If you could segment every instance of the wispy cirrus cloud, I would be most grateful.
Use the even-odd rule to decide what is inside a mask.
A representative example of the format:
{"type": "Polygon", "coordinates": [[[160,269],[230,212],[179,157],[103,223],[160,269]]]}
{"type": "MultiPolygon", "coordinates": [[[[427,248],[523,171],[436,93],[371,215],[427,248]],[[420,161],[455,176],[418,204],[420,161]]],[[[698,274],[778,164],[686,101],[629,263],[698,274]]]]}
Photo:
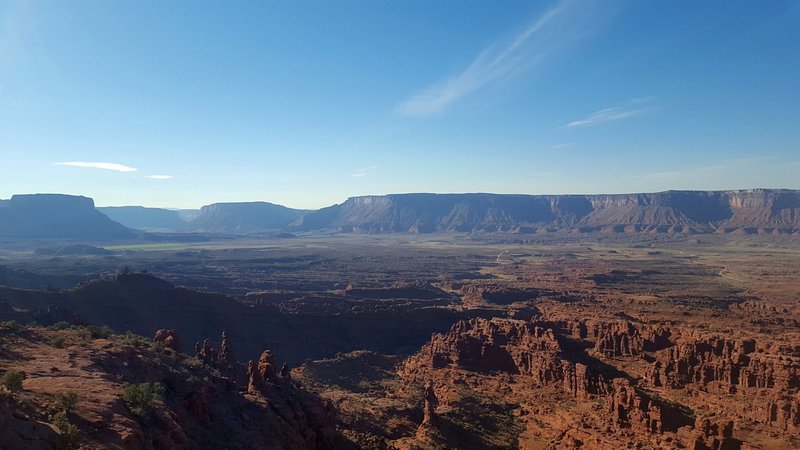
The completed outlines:
{"type": "Polygon", "coordinates": [[[378,166],[371,166],[369,167],[363,168],[352,174],[351,176],[357,178],[361,178],[366,176],[370,173],[373,172],[378,169],[378,166]]]}
{"type": "Polygon", "coordinates": [[[604,26],[613,13],[614,8],[611,2],[598,2],[594,0],[562,0],[542,14],[534,21],[510,40],[498,42],[486,48],[461,72],[412,96],[398,105],[397,110],[402,115],[422,117],[439,113],[453,103],[491,84],[499,82],[524,69],[542,66],[548,58],[583,40],[604,26]]]}
{"type": "Polygon", "coordinates": [[[656,97],[645,97],[643,98],[636,98],[629,101],[623,106],[619,106],[601,109],[590,114],[580,119],[568,123],[562,128],[569,128],[593,126],[626,119],[642,115],[650,111],[657,109],[657,107],[649,105],[656,97]]]}
{"type": "Polygon", "coordinates": [[[166,180],[171,179],[174,177],[170,175],[150,175],[145,177],[148,178],[156,180],[166,180]]]}
{"type": "Polygon", "coordinates": [[[116,163],[102,162],[58,162],[54,165],[64,166],[88,168],[92,168],[106,170],[121,172],[135,172],[139,169],[125,165],[116,163]]]}

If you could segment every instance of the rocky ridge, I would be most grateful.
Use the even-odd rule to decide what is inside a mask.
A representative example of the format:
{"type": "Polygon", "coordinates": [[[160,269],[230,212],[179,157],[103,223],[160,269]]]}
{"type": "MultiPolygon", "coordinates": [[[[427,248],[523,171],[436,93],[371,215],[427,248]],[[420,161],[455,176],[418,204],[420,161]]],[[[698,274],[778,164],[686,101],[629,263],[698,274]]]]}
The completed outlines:
{"type": "Polygon", "coordinates": [[[93,338],[81,328],[64,331],[40,328],[22,328],[12,332],[4,331],[5,340],[11,343],[0,356],[0,371],[18,371],[24,378],[20,391],[0,391],[0,448],[87,448],[120,449],[243,448],[310,449],[333,448],[335,436],[335,410],[316,396],[295,386],[290,380],[273,379],[259,391],[249,391],[235,380],[235,374],[226,371],[231,365],[230,341],[218,353],[222,358],[209,364],[175,351],[172,344],[179,340],[173,330],[158,330],[152,345],[145,339],[133,335],[93,338]],[[152,386],[160,386],[163,393],[148,400],[127,394],[131,388],[145,393],[152,386]],[[64,394],[72,392],[77,401],[65,407],[61,418],[52,412],[64,394]],[[21,351],[25,352],[25,359],[18,358],[21,351]]]}

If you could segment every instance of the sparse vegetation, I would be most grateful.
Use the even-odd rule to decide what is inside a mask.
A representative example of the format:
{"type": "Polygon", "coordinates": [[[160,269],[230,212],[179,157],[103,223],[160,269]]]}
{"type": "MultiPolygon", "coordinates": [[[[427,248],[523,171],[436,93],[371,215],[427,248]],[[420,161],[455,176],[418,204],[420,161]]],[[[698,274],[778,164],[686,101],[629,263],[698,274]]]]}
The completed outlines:
{"type": "Polygon", "coordinates": [[[151,349],[156,352],[160,353],[164,352],[166,348],[162,342],[155,342],[151,343],[151,349]]]}
{"type": "Polygon", "coordinates": [[[64,348],[66,345],[66,340],[61,336],[57,336],[50,339],[50,344],[54,347],[60,349],[64,348]]]}
{"type": "Polygon", "coordinates": [[[61,391],[54,394],[54,399],[58,408],[62,411],[66,413],[71,412],[75,405],[77,401],[77,393],[73,391],[61,391]]]}
{"type": "Polygon", "coordinates": [[[78,327],[78,331],[81,337],[85,339],[107,339],[113,335],[113,330],[105,326],[90,325],[86,326],[78,327]]]}
{"type": "Polygon", "coordinates": [[[140,347],[149,346],[151,343],[151,341],[143,336],[137,335],[129,331],[128,331],[123,335],[121,336],[120,340],[123,345],[128,345],[134,347],[140,347]]]}
{"type": "Polygon", "coordinates": [[[22,382],[24,378],[24,374],[20,372],[12,370],[5,371],[0,378],[0,385],[11,391],[18,391],[22,389],[22,382]]]}
{"type": "Polygon", "coordinates": [[[77,426],[70,421],[66,411],[61,411],[52,416],[52,421],[55,426],[59,430],[63,446],[68,449],[77,448],[80,437],[80,432],[77,426]]]}
{"type": "Polygon", "coordinates": [[[59,321],[50,326],[49,328],[55,330],[64,330],[72,328],[72,324],[66,321],[59,321]]]}
{"type": "Polygon", "coordinates": [[[22,327],[17,321],[13,320],[12,321],[0,322],[0,333],[5,334],[17,332],[21,331],[22,327]]]}
{"type": "Polygon", "coordinates": [[[152,409],[152,402],[158,400],[162,400],[165,392],[164,386],[159,383],[141,383],[130,385],[126,387],[122,398],[127,402],[131,412],[138,416],[143,416],[148,414],[152,409]]]}

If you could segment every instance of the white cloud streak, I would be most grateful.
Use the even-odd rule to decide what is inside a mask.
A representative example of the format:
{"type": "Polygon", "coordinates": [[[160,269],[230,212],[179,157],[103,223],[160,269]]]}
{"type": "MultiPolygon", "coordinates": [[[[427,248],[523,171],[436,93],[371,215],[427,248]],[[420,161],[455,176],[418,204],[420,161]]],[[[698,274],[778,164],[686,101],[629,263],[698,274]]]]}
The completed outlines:
{"type": "Polygon", "coordinates": [[[651,96],[649,97],[635,98],[630,100],[623,106],[619,106],[602,109],[592,113],[585,117],[568,123],[561,128],[571,128],[593,126],[635,117],[659,108],[654,106],[646,106],[656,98],[651,96]]]}
{"type": "Polygon", "coordinates": [[[565,127],[569,128],[589,126],[592,126],[624,119],[638,116],[645,113],[645,110],[641,109],[625,109],[618,107],[613,107],[597,111],[584,118],[568,123],[565,127]]]}
{"type": "Polygon", "coordinates": [[[583,40],[603,26],[611,15],[613,8],[610,2],[599,3],[593,0],[562,0],[541,15],[511,40],[496,43],[483,50],[464,71],[418,93],[398,105],[397,110],[402,115],[418,117],[430,116],[441,112],[453,103],[487,86],[504,80],[523,69],[529,69],[542,66],[546,59],[583,40]]]}
{"type": "Polygon", "coordinates": [[[103,162],[59,162],[55,165],[63,166],[91,168],[114,171],[121,172],[136,172],[138,169],[128,166],[122,164],[103,162]]]}
{"type": "Polygon", "coordinates": [[[171,179],[174,177],[170,175],[150,175],[145,177],[148,178],[156,180],[166,180],[171,179]]]}
{"type": "Polygon", "coordinates": [[[361,178],[366,176],[370,173],[376,171],[378,168],[378,166],[371,166],[369,167],[363,168],[352,174],[351,176],[357,178],[361,178]]]}

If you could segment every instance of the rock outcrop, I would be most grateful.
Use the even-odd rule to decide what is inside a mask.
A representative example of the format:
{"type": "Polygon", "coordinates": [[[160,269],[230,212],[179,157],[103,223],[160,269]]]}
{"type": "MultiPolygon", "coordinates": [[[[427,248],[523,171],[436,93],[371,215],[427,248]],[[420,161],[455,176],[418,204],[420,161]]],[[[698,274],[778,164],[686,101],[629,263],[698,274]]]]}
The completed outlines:
{"type": "Polygon", "coordinates": [[[428,381],[425,386],[423,412],[423,419],[421,423],[421,427],[427,427],[434,426],[436,419],[436,409],[438,405],[438,400],[433,386],[433,382],[428,381]]]}
{"type": "Polygon", "coordinates": [[[800,432],[800,392],[792,393],[778,393],[767,405],[765,415],[762,420],[767,423],[777,428],[787,431],[800,432]]]}
{"type": "Polygon", "coordinates": [[[264,380],[256,365],[251,359],[247,364],[246,368],[248,381],[247,388],[247,392],[253,394],[260,392],[264,387],[264,380]]]}
{"type": "Polygon", "coordinates": [[[661,433],[663,428],[662,408],[650,399],[638,393],[629,380],[622,378],[614,378],[612,382],[612,390],[607,399],[607,412],[610,413],[613,426],[617,429],[631,429],[637,432],[654,433],[661,433]]]}
{"type": "Polygon", "coordinates": [[[693,450],[732,450],[736,448],[733,436],[733,422],[729,420],[719,420],[715,421],[706,416],[698,416],[695,423],[693,438],[690,448],[693,450]]]}
{"type": "Polygon", "coordinates": [[[226,331],[223,331],[221,339],[220,349],[218,353],[218,357],[220,362],[226,365],[232,365],[236,364],[236,361],[233,349],[233,346],[226,331]]]}
{"type": "Polygon", "coordinates": [[[217,359],[217,352],[211,345],[210,341],[208,339],[204,339],[195,344],[195,357],[205,363],[210,364],[214,363],[217,359]]]}
{"type": "Polygon", "coordinates": [[[265,350],[260,356],[257,368],[260,375],[262,379],[266,381],[270,381],[274,380],[275,376],[275,363],[274,365],[272,354],[270,350],[265,350]]]}
{"type": "Polygon", "coordinates": [[[181,353],[182,351],[182,344],[178,335],[177,331],[173,329],[159,329],[156,333],[153,339],[153,343],[160,343],[166,348],[168,348],[176,352],[181,353]]]}
{"type": "Polygon", "coordinates": [[[655,360],[648,373],[648,381],[655,386],[680,387],[692,384],[706,386],[714,382],[719,389],[734,392],[738,389],[759,388],[773,388],[785,390],[800,388],[800,358],[789,356],[781,356],[757,350],[756,342],[752,340],[732,340],[712,336],[701,338],[688,336],[681,339],[673,346],[658,352],[655,360]]]}
{"type": "Polygon", "coordinates": [[[594,354],[608,358],[637,356],[646,351],[651,351],[668,346],[670,333],[668,329],[660,327],[656,328],[635,325],[629,322],[614,322],[607,323],[596,332],[597,337],[595,343],[594,354]]]}
{"type": "Polygon", "coordinates": [[[577,398],[587,398],[592,395],[608,393],[605,375],[598,368],[591,369],[584,363],[570,360],[570,354],[562,349],[561,336],[551,327],[552,323],[538,321],[526,322],[518,320],[494,318],[490,320],[477,318],[456,322],[448,333],[433,335],[431,340],[417,354],[407,359],[399,373],[413,375],[418,367],[433,369],[456,367],[479,372],[494,373],[498,372],[526,376],[533,385],[540,386],[555,385],[577,398]]]}

